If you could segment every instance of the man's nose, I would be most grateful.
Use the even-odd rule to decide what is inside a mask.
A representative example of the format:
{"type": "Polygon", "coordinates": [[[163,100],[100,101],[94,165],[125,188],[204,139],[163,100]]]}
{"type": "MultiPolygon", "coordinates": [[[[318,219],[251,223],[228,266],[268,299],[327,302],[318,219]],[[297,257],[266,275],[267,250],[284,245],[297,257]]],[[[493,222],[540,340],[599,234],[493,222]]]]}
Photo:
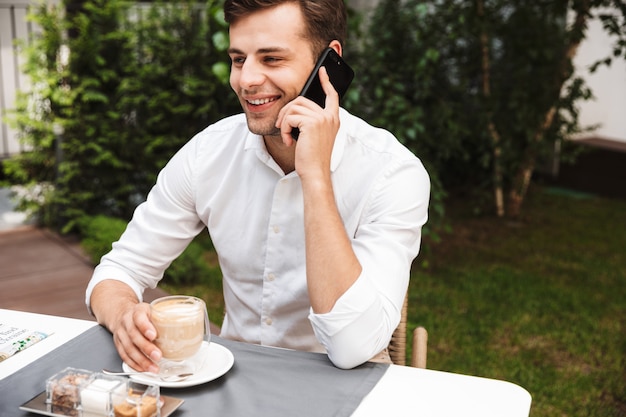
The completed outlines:
{"type": "Polygon", "coordinates": [[[245,88],[249,88],[257,86],[262,84],[265,78],[265,75],[262,69],[261,65],[253,60],[246,60],[241,69],[240,77],[240,81],[241,87],[245,88]]]}

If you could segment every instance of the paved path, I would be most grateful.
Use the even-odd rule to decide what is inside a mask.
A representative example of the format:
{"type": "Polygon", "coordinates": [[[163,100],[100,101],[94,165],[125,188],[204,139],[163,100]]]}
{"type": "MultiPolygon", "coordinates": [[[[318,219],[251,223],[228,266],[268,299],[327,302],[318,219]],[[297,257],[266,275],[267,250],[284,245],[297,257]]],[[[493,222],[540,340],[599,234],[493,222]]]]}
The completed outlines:
{"type": "MultiPolygon", "coordinates": [[[[56,315],[90,320],[94,320],[85,307],[84,292],[94,267],[82,251],[78,242],[74,239],[61,237],[47,230],[28,226],[16,226],[10,229],[0,231],[0,308],[56,315]]],[[[162,289],[145,291],[146,302],[160,296],[167,295],[162,289]]]]}

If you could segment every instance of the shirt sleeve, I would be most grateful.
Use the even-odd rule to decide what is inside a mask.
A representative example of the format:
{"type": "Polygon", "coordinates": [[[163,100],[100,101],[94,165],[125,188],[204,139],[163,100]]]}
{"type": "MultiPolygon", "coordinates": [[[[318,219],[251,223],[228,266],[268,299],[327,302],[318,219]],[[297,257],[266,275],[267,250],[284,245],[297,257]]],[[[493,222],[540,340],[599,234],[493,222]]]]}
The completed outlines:
{"type": "Polygon", "coordinates": [[[396,162],[379,176],[368,197],[367,207],[352,239],[352,247],[363,269],[358,279],[340,298],[330,312],[316,315],[311,308],[309,317],[317,338],[326,349],[332,362],[340,368],[353,368],[368,360],[388,346],[391,337],[401,318],[401,309],[408,287],[411,265],[420,250],[421,230],[427,219],[430,190],[429,178],[420,160],[396,162]]]}
{"type": "Polygon", "coordinates": [[[194,237],[201,231],[203,226],[196,212],[194,202],[193,169],[195,156],[193,139],[179,151],[159,174],[155,185],[150,192],[145,202],[138,206],[125,231],[117,242],[113,243],[112,250],[101,259],[100,263],[95,269],[86,291],[86,304],[89,309],[92,290],[99,282],[109,279],[121,281],[129,285],[141,301],[145,288],[155,288],[167,268],[175,258],[179,256],[194,237]]]}

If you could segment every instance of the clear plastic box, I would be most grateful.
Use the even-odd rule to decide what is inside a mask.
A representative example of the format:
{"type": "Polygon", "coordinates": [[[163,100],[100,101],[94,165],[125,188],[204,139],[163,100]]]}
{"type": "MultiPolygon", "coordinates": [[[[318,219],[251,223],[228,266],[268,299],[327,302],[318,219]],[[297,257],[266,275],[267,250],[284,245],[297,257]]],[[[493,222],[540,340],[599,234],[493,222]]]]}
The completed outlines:
{"type": "Polygon", "coordinates": [[[161,405],[160,390],[157,385],[146,385],[136,382],[124,377],[109,376],[99,372],[95,372],[69,367],[57,373],[46,380],[46,407],[48,412],[64,416],[77,417],[161,417],[161,405]]]}
{"type": "Polygon", "coordinates": [[[114,406],[114,417],[160,417],[161,403],[159,386],[153,385],[144,385],[128,380],[128,394],[123,402],[114,406]]]}
{"type": "Polygon", "coordinates": [[[112,416],[114,406],[125,401],[128,391],[128,383],[126,378],[106,375],[101,373],[93,373],[88,383],[81,388],[80,395],[80,408],[82,412],[82,417],[91,417],[112,416]]]}
{"type": "Polygon", "coordinates": [[[72,368],[67,368],[57,373],[46,380],[46,401],[48,409],[51,413],[75,417],[80,415],[80,391],[92,376],[92,372],[87,370],[72,368]]]}

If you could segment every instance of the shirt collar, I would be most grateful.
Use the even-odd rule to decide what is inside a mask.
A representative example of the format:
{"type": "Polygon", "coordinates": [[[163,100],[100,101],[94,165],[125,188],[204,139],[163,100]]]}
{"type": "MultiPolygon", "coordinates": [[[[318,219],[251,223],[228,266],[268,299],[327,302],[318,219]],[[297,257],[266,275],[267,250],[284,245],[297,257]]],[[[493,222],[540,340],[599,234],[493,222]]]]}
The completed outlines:
{"type": "MultiPolygon", "coordinates": [[[[331,172],[335,171],[339,165],[342,159],[347,141],[348,133],[348,129],[346,125],[349,119],[347,111],[340,107],[340,126],[335,141],[331,157],[331,172]]],[[[248,150],[253,149],[257,151],[257,155],[267,164],[271,158],[264,143],[262,136],[254,134],[248,131],[245,142],[245,149],[248,150]]]]}
{"type": "Polygon", "coordinates": [[[255,134],[254,134],[248,130],[247,133],[245,141],[245,150],[255,149],[256,150],[260,150],[258,149],[265,150],[265,145],[262,136],[255,134]]]}

